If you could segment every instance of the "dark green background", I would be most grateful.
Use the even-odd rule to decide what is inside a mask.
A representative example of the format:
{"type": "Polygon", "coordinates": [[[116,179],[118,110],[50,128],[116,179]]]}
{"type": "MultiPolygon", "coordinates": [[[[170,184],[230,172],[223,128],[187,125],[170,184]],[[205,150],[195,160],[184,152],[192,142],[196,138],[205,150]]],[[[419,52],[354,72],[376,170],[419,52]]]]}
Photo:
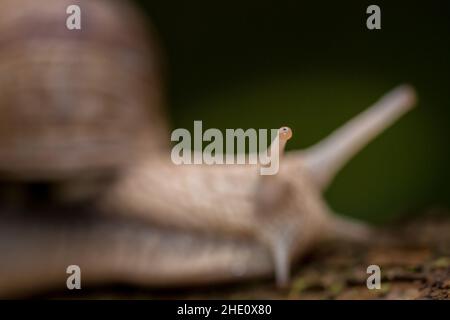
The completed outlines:
{"type": "Polygon", "coordinates": [[[289,124],[294,130],[294,137],[288,144],[289,149],[301,148],[312,144],[367,107],[386,91],[398,84],[405,82],[413,84],[417,89],[420,101],[418,108],[402,119],[349,163],[326,194],[332,207],[339,212],[375,221],[386,221],[404,214],[419,212],[434,206],[448,206],[450,201],[448,139],[450,131],[449,123],[450,83],[450,1],[392,1],[388,2],[342,1],[273,1],[261,0],[239,1],[202,1],[140,1],[143,10],[155,24],[167,56],[169,95],[172,120],[175,127],[193,128],[193,120],[204,120],[204,127],[231,128],[274,128],[289,124]],[[382,30],[369,31],[366,27],[366,9],[369,4],[379,4],[382,12],[382,30]]]}

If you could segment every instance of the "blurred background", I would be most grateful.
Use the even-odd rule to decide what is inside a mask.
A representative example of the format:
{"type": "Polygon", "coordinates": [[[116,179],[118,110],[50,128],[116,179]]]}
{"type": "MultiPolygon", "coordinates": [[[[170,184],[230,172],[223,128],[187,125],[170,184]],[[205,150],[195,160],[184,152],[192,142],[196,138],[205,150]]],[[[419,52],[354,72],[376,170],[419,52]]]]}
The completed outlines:
{"type": "MultiPolygon", "coordinates": [[[[93,263],[82,271],[100,282],[99,274],[114,269],[118,251],[125,266],[132,262],[131,275],[137,266],[133,253],[148,262],[138,247],[148,242],[139,237],[142,224],[130,227],[119,218],[103,219],[95,207],[122,169],[135,160],[166,147],[166,122],[161,108],[166,100],[171,127],[193,129],[194,120],[203,120],[203,128],[277,128],[288,125],[295,133],[287,148],[293,150],[311,146],[367,108],[388,91],[402,83],[408,83],[416,88],[419,99],[418,107],[402,118],[348,163],[324,195],[335,212],[380,224],[398,221],[402,228],[392,230],[409,246],[397,249],[390,246],[350,247],[340,241],[311,254],[309,263],[293,271],[290,292],[273,291],[273,281],[267,284],[265,293],[250,292],[248,297],[303,298],[306,286],[323,289],[318,298],[337,298],[343,287],[354,293],[355,283],[361,287],[355,298],[366,296],[366,266],[376,263],[397,274],[400,286],[407,282],[414,287],[413,298],[449,298],[448,281],[450,276],[449,239],[450,180],[448,140],[450,133],[450,2],[370,1],[321,2],[292,0],[200,1],[88,0],[0,0],[0,208],[0,296],[10,288],[19,290],[59,283],[65,286],[66,274],[60,272],[70,263],[93,263]],[[66,6],[74,3],[82,5],[85,25],[80,32],[66,28],[66,6]],[[381,30],[368,30],[366,8],[375,3],[381,8],[381,30]],[[155,31],[162,51],[157,50],[153,33],[142,29],[140,16],[122,4],[134,3],[146,20],[148,31],[155,31]],[[441,218],[412,217],[430,211],[448,213],[441,218]],[[163,61],[164,87],[160,82],[160,57],[163,61]],[[101,229],[107,223],[118,229],[101,229]],[[414,223],[410,229],[403,220],[414,223]],[[411,250],[412,240],[418,241],[411,250]]],[[[149,296],[146,287],[142,293],[132,288],[130,292],[136,297],[149,296]]],[[[388,290],[378,293],[388,298],[406,298],[401,295],[386,295],[388,290]]],[[[243,297],[239,287],[230,297],[243,297]]],[[[191,234],[202,243],[204,234],[191,234]]],[[[178,239],[181,233],[173,232],[173,238],[178,239]]]]}
{"type": "Polygon", "coordinates": [[[367,1],[324,2],[284,0],[210,1],[202,0],[185,2],[136,0],[158,32],[166,60],[170,113],[173,126],[192,129],[194,120],[203,120],[205,128],[276,128],[286,124],[294,129],[294,138],[288,143],[288,150],[306,147],[316,142],[367,107],[388,90],[401,83],[410,83],[416,87],[419,97],[418,107],[382,135],[350,162],[340,174],[326,194],[333,209],[338,212],[378,223],[388,222],[407,214],[414,214],[438,206],[450,205],[448,138],[450,134],[450,40],[450,3],[446,1],[413,2],[409,1],[367,1]],[[371,31],[366,28],[366,8],[371,4],[380,5],[382,29],[371,31]]]}

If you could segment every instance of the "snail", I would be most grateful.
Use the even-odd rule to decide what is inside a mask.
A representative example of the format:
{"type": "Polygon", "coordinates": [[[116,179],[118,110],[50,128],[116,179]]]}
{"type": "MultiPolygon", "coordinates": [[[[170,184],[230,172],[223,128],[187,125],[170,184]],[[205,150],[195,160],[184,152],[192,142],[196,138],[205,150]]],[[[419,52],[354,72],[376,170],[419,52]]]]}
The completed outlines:
{"type": "Polygon", "coordinates": [[[7,39],[0,55],[0,96],[4,100],[0,106],[0,172],[3,179],[16,185],[44,182],[56,190],[56,201],[70,204],[54,208],[22,207],[0,211],[0,296],[17,296],[54,288],[66,289],[67,267],[75,264],[81,268],[82,288],[105,283],[123,283],[149,287],[176,287],[190,285],[205,285],[275,275],[276,283],[281,286],[288,284],[291,265],[322,240],[335,237],[367,242],[374,236],[373,230],[365,224],[335,215],[322,197],[322,193],[345,163],[372,139],[415,105],[415,92],[409,85],[402,85],[387,94],[371,107],[317,144],[305,150],[284,152],[287,141],[295,136],[290,128],[282,127],[278,133],[281,156],[279,173],[272,176],[259,175],[259,165],[175,165],[170,158],[169,126],[166,122],[157,46],[146,33],[138,13],[123,1],[77,1],[88,15],[87,27],[78,32],[63,30],[66,0],[24,1],[24,6],[12,6],[18,1],[7,0],[0,5],[6,19],[0,23],[1,40],[7,39]],[[13,34],[6,33],[16,23],[13,34]],[[18,85],[5,86],[7,80],[18,85]]]}

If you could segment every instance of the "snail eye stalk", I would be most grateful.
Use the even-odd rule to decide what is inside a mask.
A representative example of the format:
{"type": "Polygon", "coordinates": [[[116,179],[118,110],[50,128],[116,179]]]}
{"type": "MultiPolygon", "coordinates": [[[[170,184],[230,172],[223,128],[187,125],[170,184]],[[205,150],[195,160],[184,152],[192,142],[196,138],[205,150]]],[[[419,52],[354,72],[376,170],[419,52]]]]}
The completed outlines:
{"type": "Polygon", "coordinates": [[[284,154],[287,141],[291,139],[293,134],[291,129],[288,127],[283,127],[279,129],[279,137],[278,135],[279,143],[279,151],[280,159],[284,154]]]}

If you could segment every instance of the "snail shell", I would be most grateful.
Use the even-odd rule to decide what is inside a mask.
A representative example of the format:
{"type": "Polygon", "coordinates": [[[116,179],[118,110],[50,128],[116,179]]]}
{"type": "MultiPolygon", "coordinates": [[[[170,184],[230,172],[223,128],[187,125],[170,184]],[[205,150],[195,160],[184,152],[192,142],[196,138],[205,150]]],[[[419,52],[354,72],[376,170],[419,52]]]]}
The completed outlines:
{"type": "Polygon", "coordinates": [[[124,1],[99,0],[95,1],[51,0],[3,0],[0,4],[0,177],[22,181],[56,181],[94,174],[113,172],[127,165],[132,160],[167,147],[169,143],[167,125],[163,109],[161,66],[155,37],[148,33],[139,14],[124,1]],[[74,4],[79,5],[82,11],[82,30],[70,30],[66,27],[67,7],[74,4]]]}

